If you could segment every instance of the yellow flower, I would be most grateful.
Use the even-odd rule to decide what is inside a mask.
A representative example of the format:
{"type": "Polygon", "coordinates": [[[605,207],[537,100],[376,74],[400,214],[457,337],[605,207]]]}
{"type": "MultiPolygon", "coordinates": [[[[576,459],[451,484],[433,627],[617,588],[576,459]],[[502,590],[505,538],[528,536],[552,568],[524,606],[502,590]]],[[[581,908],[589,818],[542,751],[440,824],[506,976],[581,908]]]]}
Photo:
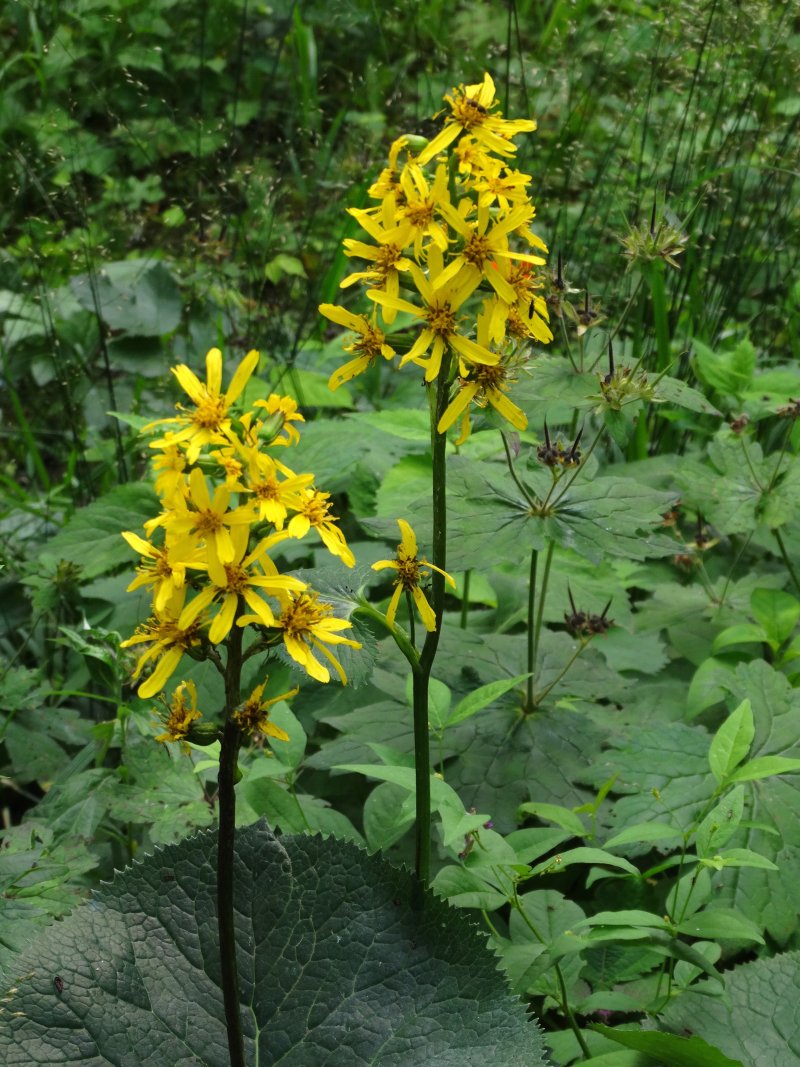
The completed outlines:
{"type": "Polygon", "coordinates": [[[440,419],[437,427],[438,433],[444,433],[462,416],[462,428],[456,443],[462,445],[470,435],[469,407],[473,399],[480,408],[489,404],[517,430],[524,430],[528,423],[527,416],[505,394],[509,384],[515,380],[511,375],[509,367],[501,363],[494,367],[480,366],[472,368],[468,378],[460,379],[460,390],[440,419]]]}
{"type": "Polygon", "coordinates": [[[548,344],[554,338],[549,326],[549,314],[546,299],[536,291],[543,287],[543,282],[540,277],[532,271],[529,263],[525,262],[516,263],[502,260],[497,263],[499,272],[503,274],[514,293],[514,298],[508,309],[507,316],[508,331],[511,335],[520,339],[532,338],[542,344],[548,344]]]}
{"type": "Polygon", "coordinates": [[[395,203],[400,193],[400,188],[398,166],[398,159],[400,152],[406,148],[408,143],[408,138],[404,135],[395,140],[390,147],[389,154],[389,166],[384,169],[368,191],[368,195],[373,199],[395,203]]]}
{"type": "Polygon", "coordinates": [[[423,240],[427,237],[443,253],[447,250],[449,242],[446,226],[440,222],[438,216],[443,204],[450,204],[447,169],[444,165],[437,167],[435,178],[431,186],[420,167],[415,163],[408,163],[403,170],[400,180],[403,199],[398,208],[398,217],[409,225],[409,241],[413,238],[415,259],[419,262],[423,259],[423,240]]]}
{"type": "Polygon", "coordinates": [[[256,591],[262,589],[273,595],[280,591],[305,589],[307,584],[292,576],[280,575],[269,560],[270,573],[251,572],[249,568],[257,561],[266,567],[268,557],[262,558],[269,547],[283,540],[289,535],[285,532],[277,533],[261,540],[254,550],[245,557],[250,531],[240,526],[232,529],[233,558],[223,564],[209,556],[208,572],[211,584],[197,594],[181,613],[178,623],[182,630],[186,628],[221,595],[222,601],[208,634],[211,644],[218,644],[224,640],[233,624],[242,597],[263,626],[274,626],[273,611],[256,591]]]}
{"type": "Polygon", "coordinates": [[[233,712],[232,717],[241,730],[248,734],[261,733],[285,742],[290,740],[289,736],[284,730],[272,723],[269,719],[269,709],[272,705],[291,698],[299,692],[299,688],[295,688],[290,691],[262,701],[263,692],[268,678],[263,683],[255,688],[245,702],[233,712]]]}
{"type": "Polygon", "coordinates": [[[249,471],[244,489],[252,495],[253,505],[259,520],[271,522],[279,532],[283,529],[289,509],[296,510],[303,502],[299,494],[313,483],[313,474],[296,475],[287,466],[254,448],[250,454],[249,471]],[[278,472],[286,476],[282,479],[278,479],[278,472]]]}
{"type": "Polygon", "coordinates": [[[186,651],[199,644],[202,619],[195,619],[187,627],[180,627],[179,620],[186,592],[185,586],[170,601],[163,610],[155,610],[154,615],[143,624],[139,626],[133,636],[122,642],[120,646],[124,648],[141,643],[147,643],[148,647],[138,660],[132,679],[137,680],[145,666],[151,661],[156,661],[154,672],[138,687],[138,696],[145,699],[160,692],[176,669],[186,651]]]}
{"type": "Polygon", "coordinates": [[[173,442],[173,435],[168,433],[162,440],[161,446],[161,454],[154,457],[152,461],[153,470],[161,472],[156,479],[155,486],[156,493],[164,500],[169,501],[176,495],[184,495],[186,490],[186,481],[183,473],[187,466],[187,461],[185,455],[173,442]]]}
{"type": "Polygon", "coordinates": [[[472,187],[478,194],[478,206],[482,208],[489,207],[496,202],[503,211],[509,211],[512,204],[524,204],[530,202],[527,187],[531,180],[531,176],[498,164],[494,167],[485,169],[476,175],[472,187]]]}
{"type": "Polygon", "coordinates": [[[131,582],[126,591],[131,591],[144,585],[153,585],[153,605],[156,610],[163,610],[173,595],[184,587],[187,567],[194,569],[206,569],[205,554],[192,540],[185,540],[158,548],[131,532],[125,531],[121,535],[133,549],[150,561],[137,568],[137,577],[131,582]]]}
{"type": "MultiPolygon", "coordinates": [[[[509,385],[515,381],[513,375],[515,360],[506,357],[493,366],[477,364],[469,368],[461,367],[460,389],[439,420],[437,431],[444,434],[461,416],[462,420],[460,436],[455,443],[462,444],[470,435],[470,407],[473,400],[480,408],[489,404],[518,431],[527,428],[527,415],[505,395],[509,385]]],[[[499,336],[497,332],[497,310],[498,300],[486,301],[477,320],[477,337],[479,342],[488,346],[492,340],[503,341],[502,322],[499,336]]]]}
{"type": "MultiPolygon", "coordinates": [[[[354,256],[368,260],[372,265],[368,269],[352,273],[340,283],[340,288],[346,288],[359,281],[364,280],[396,297],[399,291],[399,272],[408,270],[411,262],[402,255],[412,236],[412,226],[407,220],[396,226],[392,217],[388,228],[383,227],[366,209],[347,209],[376,242],[375,246],[349,238],[344,240],[345,254],[350,257],[354,256]]],[[[394,207],[387,199],[386,204],[393,215],[394,207]]],[[[386,318],[387,325],[391,320],[386,318]]]]}
{"type": "Polygon", "coordinates": [[[393,299],[378,290],[368,290],[367,296],[379,304],[410,313],[425,324],[409,352],[402,357],[400,367],[411,361],[426,369],[425,380],[431,382],[439,375],[445,351],[450,347],[463,359],[469,362],[492,364],[499,362],[499,356],[459,333],[458,310],[479,284],[481,275],[477,272],[463,270],[446,284],[436,289],[436,279],[443,269],[443,260],[439,248],[432,246],[428,250],[429,280],[415,263],[410,272],[426,306],[421,307],[399,298],[393,299]],[[433,349],[428,359],[421,358],[429,349],[433,349]]]}
{"type": "Polygon", "coordinates": [[[341,384],[352,379],[367,369],[379,354],[388,360],[393,359],[396,353],[393,348],[386,343],[384,333],[377,327],[373,325],[363,316],[354,314],[342,307],[330,304],[321,304],[319,308],[320,313],[332,321],[360,335],[361,339],[346,347],[345,351],[358,353],[357,357],[334,371],[329,380],[328,386],[333,392],[341,384]]]}
{"type": "Polygon", "coordinates": [[[412,594],[424,626],[429,631],[436,631],[436,619],[435,614],[420,587],[420,582],[423,576],[422,568],[441,573],[451,586],[455,587],[455,583],[451,576],[443,570],[424,559],[419,559],[416,537],[412,528],[405,520],[397,519],[401,534],[401,542],[398,546],[396,559],[379,561],[372,565],[372,569],[377,571],[390,568],[398,572],[393,593],[386,614],[387,622],[393,626],[401,594],[406,591],[412,594]]]}
{"type": "Polygon", "coordinates": [[[200,468],[194,468],[189,477],[189,493],[186,501],[175,499],[172,507],[144,524],[148,534],[161,525],[165,527],[168,536],[177,540],[192,535],[205,541],[208,559],[216,565],[232,562],[234,556],[234,548],[230,530],[242,525],[250,525],[256,520],[251,508],[244,507],[228,510],[231,492],[224,484],[216,487],[212,498],[204,475],[200,468]]]}
{"type": "Polygon", "coordinates": [[[450,113],[443,128],[417,157],[420,165],[427,163],[463,133],[469,133],[488,150],[507,157],[517,151],[510,138],[522,132],[528,132],[537,129],[534,120],[507,120],[491,113],[497,106],[494,82],[487,72],[482,83],[458,87],[452,90],[453,95],[445,95],[445,99],[450,106],[450,113]]]}
{"type": "MultiPolygon", "coordinates": [[[[312,677],[321,682],[330,682],[330,671],[314,657],[313,651],[321,653],[334,668],[342,684],[347,684],[347,677],[340,663],[325,644],[344,644],[356,649],[363,647],[359,642],[342,636],[337,632],[351,627],[351,622],[333,616],[333,605],[318,602],[318,594],[309,591],[296,594],[276,594],[282,605],[281,614],[273,625],[282,632],[286,651],[312,677]]],[[[238,620],[240,625],[246,625],[252,622],[261,623],[260,619],[250,616],[244,616],[238,620]]]]}
{"type": "Polygon", "coordinates": [[[183,681],[175,690],[166,715],[161,720],[165,728],[164,732],[156,736],[155,740],[162,743],[171,742],[180,742],[187,753],[189,748],[185,741],[193,723],[202,717],[202,713],[197,710],[197,695],[195,683],[183,681]],[[187,703],[185,694],[188,690],[189,700],[187,703]]]}
{"type": "MultiPolygon", "coordinates": [[[[182,364],[172,368],[172,372],[195,406],[193,411],[170,418],[157,420],[143,427],[143,433],[158,425],[178,426],[177,431],[169,433],[165,438],[151,443],[151,447],[158,448],[179,444],[186,449],[187,459],[190,464],[196,461],[202,448],[208,444],[227,444],[225,433],[230,430],[231,421],[229,409],[243,391],[259,360],[259,353],[254,350],[249,352],[239,365],[226,392],[221,393],[222,375],[222,356],[219,349],[213,347],[206,355],[207,378],[205,383],[201,382],[188,366],[182,364]]],[[[180,412],[185,410],[180,404],[176,406],[180,412]]]]}
{"type": "Polygon", "coordinates": [[[497,221],[493,221],[488,207],[478,207],[476,222],[468,221],[459,212],[448,205],[442,207],[442,211],[452,228],[464,240],[463,248],[437,277],[433,287],[437,290],[464,270],[477,273],[478,280],[485,278],[504,301],[510,304],[516,300],[516,292],[498,269],[497,260],[512,260],[534,265],[543,265],[546,261],[540,256],[509,251],[508,235],[533,216],[533,208],[527,203],[518,206],[497,221]]]}
{"type": "Polygon", "coordinates": [[[335,524],[336,516],[330,515],[331,504],[330,494],[309,489],[300,493],[294,506],[298,511],[289,522],[287,530],[289,536],[299,539],[303,538],[312,526],[316,529],[326,547],[333,555],[338,557],[349,567],[354,566],[356,561],[340,529],[335,524]]]}

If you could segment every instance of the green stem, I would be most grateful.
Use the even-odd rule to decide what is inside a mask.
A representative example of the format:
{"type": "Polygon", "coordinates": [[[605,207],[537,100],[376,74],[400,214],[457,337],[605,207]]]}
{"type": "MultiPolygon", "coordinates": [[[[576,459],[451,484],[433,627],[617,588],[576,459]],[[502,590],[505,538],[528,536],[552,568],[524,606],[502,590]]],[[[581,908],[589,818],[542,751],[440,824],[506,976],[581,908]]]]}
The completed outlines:
{"type": "Polygon", "coordinates": [[[550,685],[549,685],[539,694],[534,698],[532,707],[537,708],[551,691],[566,674],[582,652],[588,645],[589,641],[582,641],[572,656],[550,685]]]}
{"type": "Polygon", "coordinates": [[[745,460],[748,467],[754,483],[761,493],[765,493],[768,491],[762,484],[755,470],[750,456],[748,452],[744,438],[740,436],[739,439],[745,460]]]}
{"type": "Polygon", "coordinates": [[[471,569],[467,569],[464,573],[462,596],[460,619],[460,629],[467,629],[469,606],[469,600],[471,573],[471,569]]]}
{"type": "Polygon", "coordinates": [[[665,267],[661,261],[655,261],[650,264],[648,272],[648,279],[652,304],[657,351],[657,371],[666,371],[670,364],[670,342],[666,290],[664,274],[665,267]]]}
{"type": "Polygon", "coordinates": [[[605,427],[601,426],[594,438],[590,446],[583,456],[580,465],[576,467],[573,473],[566,478],[559,480],[556,484],[560,487],[560,491],[552,503],[549,502],[552,491],[552,487],[544,506],[549,506],[551,510],[557,507],[558,504],[584,469],[587,461],[592,454],[605,431],[605,427]]]}
{"type": "MultiPolygon", "coordinates": [[[[562,970],[559,963],[553,965],[559,987],[562,1010],[573,1032],[585,1058],[590,1058],[591,1054],[570,1005],[562,970]]],[[[545,941],[527,914],[515,888],[512,900],[510,902],[536,938],[541,944],[546,945],[545,941]]]]}
{"type": "MultiPolygon", "coordinates": [[[[416,789],[415,868],[417,879],[417,891],[412,902],[417,909],[422,909],[421,887],[429,882],[431,845],[430,755],[429,738],[428,701],[429,682],[441,631],[444,603],[444,576],[434,569],[432,573],[431,599],[436,621],[436,629],[428,632],[420,653],[418,666],[413,672],[413,709],[416,789]]],[[[446,522],[446,435],[438,433],[437,426],[446,406],[448,391],[448,370],[444,365],[440,371],[435,390],[429,385],[429,396],[432,462],[432,563],[443,570],[446,566],[447,529],[446,522]]]]}
{"type": "Polygon", "coordinates": [[[419,664],[419,654],[406,633],[398,626],[389,624],[385,615],[372,606],[368,601],[360,598],[356,611],[373,619],[387,629],[393,639],[413,670],[416,670],[419,664]]]}
{"type": "Polygon", "coordinates": [[[538,559],[538,550],[532,549],[530,559],[528,600],[527,629],[527,667],[528,677],[526,685],[526,702],[525,706],[526,712],[532,711],[534,707],[535,662],[536,656],[535,633],[535,621],[534,616],[535,606],[536,579],[538,559]]]}
{"type": "MultiPolygon", "coordinates": [[[[546,552],[544,570],[538,601],[538,605],[534,627],[533,649],[532,658],[534,676],[532,680],[535,684],[536,679],[535,675],[544,610],[550,571],[555,544],[554,540],[549,540],[546,552]]],[[[536,708],[533,703],[526,710],[530,713],[536,708]]]]}
{"type": "Polygon", "coordinates": [[[784,436],[783,444],[780,451],[779,456],[772,473],[766,491],[769,492],[773,489],[778,477],[786,451],[790,441],[791,435],[791,429],[787,426],[787,431],[784,436]]]}
{"type": "Polygon", "coordinates": [[[235,786],[238,767],[237,759],[242,736],[231,715],[240,702],[240,687],[242,660],[242,628],[234,625],[227,646],[227,659],[225,675],[225,689],[226,715],[221,744],[218,783],[218,811],[219,815],[217,861],[217,911],[222,987],[231,1067],[245,1067],[245,1061],[239,992],[234,919],[233,875],[235,836],[235,786]]]}
{"type": "Polygon", "coordinates": [[[784,563],[796,589],[800,592],[800,580],[787,552],[782,536],[779,529],[775,528],[771,531],[777,542],[784,563]]]}
{"type": "Polygon", "coordinates": [[[561,321],[562,333],[568,358],[571,364],[573,370],[576,374],[580,373],[572,355],[571,346],[566,326],[566,321],[564,316],[562,313],[560,316],[561,321]]]}
{"type": "Polygon", "coordinates": [[[508,469],[514,482],[529,505],[535,510],[539,509],[539,503],[530,493],[517,475],[514,466],[513,458],[504,432],[500,431],[506,457],[508,469]]]}
{"type": "Polygon", "coordinates": [[[617,320],[615,327],[608,337],[608,341],[612,342],[619,332],[638,295],[643,283],[643,279],[641,274],[623,310],[617,320]]]}

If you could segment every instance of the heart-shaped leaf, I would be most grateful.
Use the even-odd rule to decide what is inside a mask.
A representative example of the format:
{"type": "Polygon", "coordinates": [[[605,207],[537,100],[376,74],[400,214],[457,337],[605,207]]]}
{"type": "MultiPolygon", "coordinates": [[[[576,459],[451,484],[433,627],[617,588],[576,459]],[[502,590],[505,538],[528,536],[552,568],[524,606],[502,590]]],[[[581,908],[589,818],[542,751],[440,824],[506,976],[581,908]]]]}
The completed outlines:
{"type": "MultiPolygon", "coordinates": [[[[411,910],[411,875],[346,842],[307,836],[276,837],[261,824],[239,831],[236,844],[235,918],[246,1063],[281,1063],[283,1067],[347,1064],[393,1067],[502,1064],[523,1067],[546,1065],[540,1030],[527,1019],[523,1005],[511,997],[480,932],[446,903],[426,892],[424,911],[411,910]]],[[[0,1031],[0,1060],[9,1067],[62,1063],[100,1067],[111,1063],[153,1067],[226,1067],[229,1063],[220,979],[215,902],[216,833],[208,831],[159,851],[121,874],[68,919],[47,929],[11,966],[0,1031]]]]}

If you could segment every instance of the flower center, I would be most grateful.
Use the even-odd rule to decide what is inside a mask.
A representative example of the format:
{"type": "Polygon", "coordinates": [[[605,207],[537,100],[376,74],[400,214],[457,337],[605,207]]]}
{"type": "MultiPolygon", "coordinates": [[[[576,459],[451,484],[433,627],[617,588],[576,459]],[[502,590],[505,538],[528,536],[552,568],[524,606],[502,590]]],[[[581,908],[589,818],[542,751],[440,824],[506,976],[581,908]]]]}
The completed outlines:
{"type": "Polygon", "coordinates": [[[484,123],[488,117],[487,109],[479,103],[461,93],[452,103],[452,117],[464,130],[468,131],[484,123]]]}
{"type": "Polygon", "coordinates": [[[292,598],[290,605],[284,611],[278,621],[278,625],[292,636],[298,636],[312,631],[322,620],[333,612],[332,606],[328,604],[320,604],[315,595],[301,593],[292,598]]]}
{"type": "Polygon", "coordinates": [[[252,487],[255,496],[258,500],[265,501],[280,501],[280,485],[275,478],[255,483],[252,487]]]}
{"type": "Polygon", "coordinates": [[[249,585],[249,576],[246,570],[237,564],[233,563],[223,565],[226,577],[226,584],[225,588],[227,593],[239,595],[245,591],[249,585]]]}
{"type": "Polygon", "coordinates": [[[411,557],[404,557],[398,554],[398,577],[397,581],[401,584],[403,589],[409,591],[417,587],[420,583],[420,566],[417,556],[411,557]]]}
{"type": "Polygon", "coordinates": [[[381,330],[370,328],[362,335],[360,340],[356,341],[353,346],[353,351],[357,352],[371,359],[380,353],[385,337],[381,330]]]}
{"type": "Polygon", "coordinates": [[[311,524],[316,527],[333,520],[330,514],[330,509],[329,494],[325,493],[315,493],[313,497],[306,502],[303,507],[301,513],[306,516],[311,524]]]}
{"type": "Polygon", "coordinates": [[[429,226],[433,219],[434,213],[434,204],[430,201],[419,202],[408,204],[404,210],[403,214],[417,229],[424,229],[429,226]]]}
{"type": "Polygon", "coordinates": [[[217,395],[205,394],[197,405],[196,410],[191,417],[192,422],[201,428],[214,430],[219,428],[227,413],[227,408],[224,399],[217,395]]]}
{"type": "Polygon", "coordinates": [[[475,233],[472,234],[464,248],[462,254],[467,261],[482,269],[485,262],[490,256],[489,242],[485,236],[475,233]]]}
{"type": "Polygon", "coordinates": [[[374,270],[384,276],[393,269],[397,260],[401,258],[403,250],[398,246],[393,244],[387,244],[381,246],[377,252],[374,263],[375,265],[374,270]]]}
{"type": "Polygon", "coordinates": [[[455,332],[456,319],[455,314],[451,309],[449,303],[445,302],[441,304],[432,306],[426,312],[425,317],[430,328],[439,336],[445,338],[455,332]]]}

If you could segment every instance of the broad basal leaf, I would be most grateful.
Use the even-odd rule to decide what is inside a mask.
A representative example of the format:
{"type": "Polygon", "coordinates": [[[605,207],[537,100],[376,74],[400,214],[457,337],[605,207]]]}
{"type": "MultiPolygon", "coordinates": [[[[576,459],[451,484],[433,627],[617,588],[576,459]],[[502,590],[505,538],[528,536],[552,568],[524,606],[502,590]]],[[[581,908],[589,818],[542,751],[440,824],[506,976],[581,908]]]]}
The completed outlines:
{"type": "MultiPolygon", "coordinates": [[[[458,457],[449,464],[451,512],[450,531],[455,542],[466,552],[464,541],[474,546],[473,566],[486,559],[486,543],[491,544],[491,562],[518,562],[526,549],[542,548],[550,538],[563,548],[572,549],[597,564],[606,556],[617,556],[636,560],[674,553],[674,541],[652,531],[662,523],[662,516],[674,499],[674,495],[642,485],[630,478],[575,477],[569,474],[553,493],[547,514],[537,515],[513,483],[503,465],[488,463],[460,463],[458,457]]],[[[534,471],[524,477],[534,494],[543,500],[549,495],[549,472],[534,471]]]]}
{"type": "MultiPolygon", "coordinates": [[[[297,1067],[351,1065],[473,1067],[544,1067],[541,1031],[527,1019],[523,1005],[511,998],[480,933],[442,901],[426,893],[424,912],[410,910],[411,876],[350,844],[317,837],[275,837],[261,825],[238,832],[236,853],[235,918],[246,1062],[297,1067]]],[[[8,1067],[63,1064],[144,1067],[226,1067],[229,1063],[220,981],[215,908],[215,833],[207,832],[166,849],[127,870],[68,919],[44,932],[15,963],[0,1029],[0,1059],[8,1067]]]]}
{"type": "Polygon", "coordinates": [[[742,965],[725,973],[725,997],[704,995],[703,987],[688,991],[672,1002],[661,1017],[664,1028],[677,1033],[698,1035],[747,1067],[788,1067],[800,1062],[800,952],[791,952],[742,965]]]}

